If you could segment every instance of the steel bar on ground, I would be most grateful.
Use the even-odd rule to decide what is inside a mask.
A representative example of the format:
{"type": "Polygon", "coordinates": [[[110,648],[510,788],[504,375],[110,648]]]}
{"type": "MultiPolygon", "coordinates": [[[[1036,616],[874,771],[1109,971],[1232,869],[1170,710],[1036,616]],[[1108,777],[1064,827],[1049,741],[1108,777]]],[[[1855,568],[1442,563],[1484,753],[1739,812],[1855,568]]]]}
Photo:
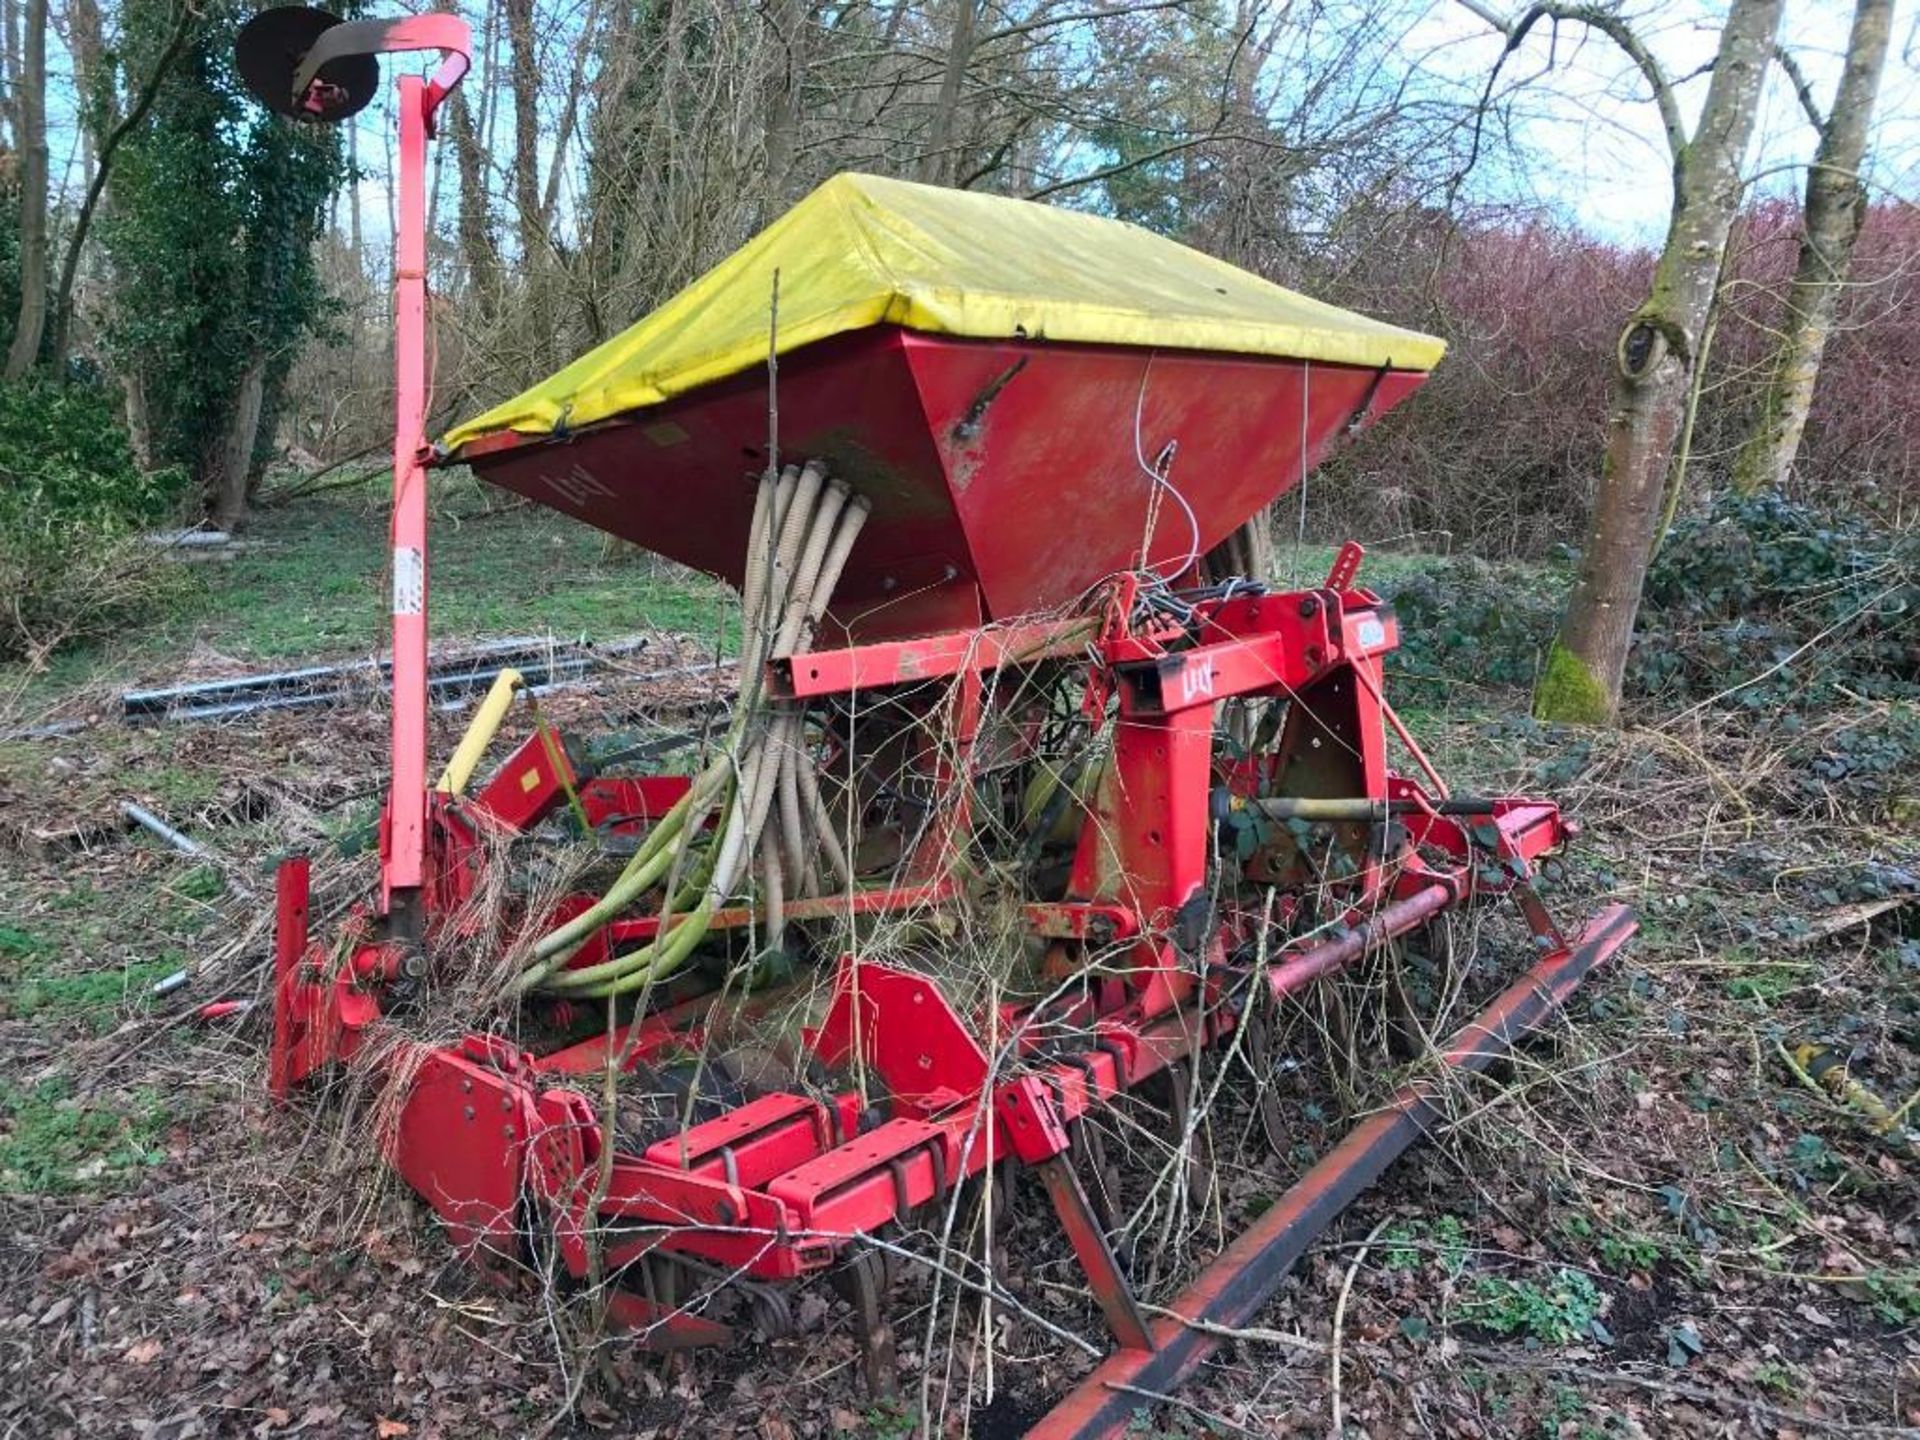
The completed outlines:
{"type": "MultiPolygon", "coordinates": [[[[1382,1109],[1361,1123],[1205,1269],[1153,1327],[1154,1350],[1122,1350],[1113,1354],[1028,1432],[1032,1440],[1087,1440],[1118,1435],[1141,1408],[1173,1393],[1224,1340],[1220,1331],[1246,1326],[1273,1295],[1291,1267],[1341,1211],[1444,1115],[1438,1083],[1431,1079],[1406,1086],[1382,1109]]],[[[1543,960],[1449,1040],[1437,1056],[1445,1072],[1479,1073],[1548,1019],[1594,968],[1615,953],[1637,928],[1629,911],[1616,904],[1597,914],[1574,945],[1543,960]]]]}
{"type": "Polygon", "coordinates": [[[1453,903],[1454,891],[1449,884],[1435,883],[1385,907],[1341,937],[1276,961],[1265,978],[1275,999],[1295,993],[1313,981],[1356,960],[1372,946],[1414,930],[1453,903]]]}

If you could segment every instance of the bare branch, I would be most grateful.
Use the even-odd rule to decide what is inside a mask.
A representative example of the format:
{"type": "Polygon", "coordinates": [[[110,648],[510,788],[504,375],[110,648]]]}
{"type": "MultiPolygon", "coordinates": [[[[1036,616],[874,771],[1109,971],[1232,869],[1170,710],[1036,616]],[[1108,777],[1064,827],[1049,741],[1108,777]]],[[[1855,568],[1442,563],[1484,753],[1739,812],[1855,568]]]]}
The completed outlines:
{"type": "Polygon", "coordinates": [[[141,125],[156,100],[161,85],[182,52],[199,12],[183,0],[168,42],[133,105],[102,141],[95,171],[69,238],[54,299],[52,346],[52,363],[56,375],[64,373],[71,319],[72,297],[80,257],[94,215],[106,185],[115,153],[123,141],[141,125]]]}
{"type": "Polygon", "coordinates": [[[1677,161],[1684,155],[1689,137],[1678,106],[1673,84],[1656,58],[1620,14],[1597,5],[1560,3],[1556,0],[1538,0],[1511,24],[1502,25],[1496,13],[1478,0],[1458,0],[1470,12],[1508,36],[1502,58],[1518,49],[1533,26],[1542,19],[1582,24],[1610,38],[1633,62],[1648,84],[1659,112],[1672,157],[1677,161]]]}
{"type": "Polygon", "coordinates": [[[1827,121],[1814,98],[1808,81],[1796,58],[1784,46],[1775,46],[1774,58],[1791,83],[1801,106],[1816,131],[1824,131],[1827,121]]]}

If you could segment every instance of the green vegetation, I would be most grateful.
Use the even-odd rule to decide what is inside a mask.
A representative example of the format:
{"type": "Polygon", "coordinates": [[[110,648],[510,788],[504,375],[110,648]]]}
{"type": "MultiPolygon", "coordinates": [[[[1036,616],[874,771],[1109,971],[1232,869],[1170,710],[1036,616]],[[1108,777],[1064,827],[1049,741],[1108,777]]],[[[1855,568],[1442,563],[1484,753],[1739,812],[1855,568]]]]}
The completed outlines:
{"type": "Polygon", "coordinates": [[[13,926],[0,925],[0,1019],[32,1019],[44,1022],[82,1021],[99,1034],[111,1028],[128,1004],[145,1004],[152,983],[185,963],[179,953],[167,950],[153,959],[108,969],[74,970],[55,965],[60,956],[73,956],[80,948],[13,926]]]}
{"type": "Polygon", "coordinates": [[[1584,660],[1556,640],[1550,648],[1546,666],[1533,698],[1533,714],[1544,720],[1587,725],[1602,725],[1611,721],[1614,712],[1606,687],[1595,675],[1584,660]]]}
{"type": "Polygon", "coordinates": [[[128,542],[129,532],[167,516],[184,482],[184,471],[144,472],[137,467],[117,417],[113,397],[97,386],[29,380],[0,385],[0,594],[10,598],[0,610],[0,660],[46,653],[63,644],[102,634],[165,601],[179,577],[128,542]]]}
{"type": "MultiPolygon", "coordinates": [[[[1693,703],[1709,699],[1768,719],[1790,737],[1844,694],[1894,701],[1920,698],[1920,655],[1907,620],[1920,600],[1920,540],[1771,496],[1719,499],[1708,513],[1677,522],[1652,565],[1624,690],[1629,702],[1693,703]]],[[[1398,681],[1413,680],[1415,696],[1472,682],[1538,689],[1550,719],[1589,720],[1599,690],[1577,659],[1551,645],[1569,575],[1557,567],[1450,558],[1381,566],[1371,556],[1364,575],[1393,605],[1402,623],[1402,648],[1392,663],[1398,681]]],[[[1804,739],[1797,759],[1818,786],[1834,781],[1878,788],[1905,771],[1920,746],[1920,717],[1909,703],[1870,713],[1839,733],[1804,739]]]]}
{"type": "MultiPolygon", "coordinates": [[[[464,476],[437,479],[433,523],[431,622],[436,641],[541,633],[604,639],[651,627],[714,639],[731,591],[702,576],[649,559],[606,561],[603,535],[544,508],[512,503],[464,476]]],[[[254,546],[228,565],[199,567],[208,573],[200,596],[164,628],[176,645],[190,639],[229,653],[269,662],[370,651],[382,647],[387,620],[386,590],[387,536],[384,491],[376,485],[358,494],[318,496],[264,512],[247,534],[254,546]]]]}
{"type": "MultiPolygon", "coordinates": [[[[166,604],[148,607],[139,626],[122,628],[112,642],[58,653],[28,683],[25,708],[108,672],[162,677],[195,647],[259,667],[365,656],[385,646],[387,535],[384,494],[377,481],[361,490],[333,491],[263,510],[246,534],[247,547],[228,562],[160,566],[177,584],[166,604]]],[[[512,503],[462,474],[435,478],[431,618],[435,644],[513,635],[542,634],[603,640],[654,628],[732,646],[732,591],[713,579],[650,557],[607,559],[602,535],[543,508],[512,503]]]]}
{"type": "Polygon", "coordinates": [[[1592,1278],[1580,1271],[1562,1267],[1544,1284],[1498,1276],[1479,1276],[1461,1310],[1462,1319],[1504,1336],[1521,1336],[1539,1343],[1559,1345],[1608,1337],[1598,1318],[1602,1297],[1592,1278]]]}
{"type": "MultiPolygon", "coordinates": [[[[244,517],[248,494],[273,443],[290,368],[304,339],[320,331],[339,306],[327,293],[315,260],[329,200],[348,175],[343,137],[335,127],[293,125],[263,111],[242,88],[232,46],[244,10],[217,6],[206,12],[162,82],[145,124],[131,135],[116,161],[111,206],[102,216],[100,232],[118,291],[139,301],[110,308],[102,339],[116,373],[143,395],[149,446],[157,460],[191,472],[211,515],[223,524],[244,517]]],[[[168,0],[124,0],[118,49],[132,74],[149,74],[170,45],[178,14],[168,0]]]]}
{"type": "Polygon", "coordinates": [[[55,1195],[116,1188],[166,1157],[161,1142],[165,1127],[181,1118],[177,1101],[170,1106],[150,1087],[116,1093],[116,1104],[75,1096],[67,1078],[56,1078],[28,1086],[0,1080],[0,1190],[55,1195]]]}
{"type": "Polygon", "coordinates": [[[1382,1234],[1383,1266],[1390,1271],[1415,1271],[1437,1262],[1450,1277],[1458,1277],[1464,1270],[1471,1252],[1464,1223],[1456,1215],[1444,1214],[1431,1219],[1419,1218],[1389,1226],[1382,1234]]]}
{"type": "Polygon", "coordinates": [[[180,968],[181,958],[171,956],[110,971],[55,975],[28,975],[0,992],[0,1016],[24,1019],[85,1018],[99,1030],[109,1027],[117,1011],[130,1003],[143,1004],[153,982],[180,968]]]}

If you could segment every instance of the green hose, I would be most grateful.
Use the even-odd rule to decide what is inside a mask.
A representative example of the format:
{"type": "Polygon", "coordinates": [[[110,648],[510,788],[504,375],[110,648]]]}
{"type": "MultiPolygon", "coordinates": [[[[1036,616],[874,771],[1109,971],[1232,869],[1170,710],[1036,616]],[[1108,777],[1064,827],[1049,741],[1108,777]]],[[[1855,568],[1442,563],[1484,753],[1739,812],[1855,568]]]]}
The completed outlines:
{"type": "Polygon", "coordinates": [[[756,496],[742,591],[743,623],[738,702],[722,751],[647,835],[599,900],[537,940],[513,991],[520,995],[536,988],[577,998],[608,998],[636,990],[676,972],[711,927],[713,915],[731,892],[742,864],[750,866],[771,809],[778,814],[767,863],[806,866],[802,838],[820,806],[816,789],[794,775],[796,757],[785,752],[788,729],[798,742],[798,719],[767,703],[763,688],[769,655],[783,652],[818,619],[870,506],[812,464],[764,477],[756,496]],[[660,910],[660,928],[646,946],[575,971],[563,968],[597,932],[664,880],[672,890],[660,910]],[[676,883],[676,867],[717,803],[723,818],[685,883],[676,883]]]}

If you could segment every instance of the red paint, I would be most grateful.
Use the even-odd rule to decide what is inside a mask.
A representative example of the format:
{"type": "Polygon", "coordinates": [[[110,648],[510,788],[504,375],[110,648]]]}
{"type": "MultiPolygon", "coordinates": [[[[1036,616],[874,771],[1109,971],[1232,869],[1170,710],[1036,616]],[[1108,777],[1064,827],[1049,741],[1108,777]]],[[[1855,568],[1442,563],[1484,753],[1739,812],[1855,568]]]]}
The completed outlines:
{"type": "MultiPolygon", "coordinates": [[[[1176,442],[1169,479],[1196,513],[1201,550],[1217,543],[1257,508],[1292,488],[1302,475],[1300,397],[1307,392],[1308,467],[1319,462],[1373,391],[1367,424],[1406,398],[1425,375],[1200,352],[944,337],[881,326],[826,340],[782,357],[778,376],[781,454],[819,460],[873,503],[873,514],[836,592],[834,618],[869,642],[967,628],[1073,602],[1089,587],[1138,563],[1154,483],[1143,470],[1176,442]]],[[[737,585],[766,429],[766,378],[756,370],[561,439],[497,436],[466,445],[459,456],[490,481],[737,585]]],[[[1147,559],[1162,569],[1179,568],[1193,543],[1180,506],[1163,496],[1147,559]]]]}
{"type": "MultiPolygon", "coordinates": [[[[1313,887],[1350,930],[1272,959],[1265,981],[1289,995],[1454,905],[1509,894],[1551,956],[1452,1043],[1444,1062],[1475,1070],[1541,1017],[1632,928],[1610,911],[1569,951],[1529,884],[1532,863],[1571,833],[1550,803],[1504,797],[1476,815],[1442,813],[1445,788],[1419,755],[1430,790],[1389,770],[1385,734],[1400,725],[1383,695],[1382,658],[1399,640],[1394,621],[1355,580],[1363,551],[1349,545],[1320,589],[1195,600],[1191,618],[1138,620],[1143,568],[1172,574],[1298,480],[1364,407],[1369,419],[1406,397],[1424,376],[1186,352],[943,338],[877,326],[782,358],[781,452],[823,462],[874,506],[821,647],[771,667],[770,689],[790,699],[863,698],[841,713],[917,716],[897,745],[905,768],[943,800],[935,822],[889,837],[891,880],[786,904],[789,921],[941,907],[964,882],[977,769],[1032,754],[1028,712],[995,712],[1037,666],[1080,667],[1088,715],[1113,727],[1114,755],[1090,797],[1063,898],[1025,904],[1021,914],[1067,963],[1111,947],[1114,970],[1045,1007],[963,1015],[930,977],[844,956],[811,1051],[846,1075],[838,1095],[765,1094],[626,1155],[590,1097],[590,1078],[724,1038],[693,965],[615,1032],[535,1054],[494,1035],[414,1055],[389,1158],[467,1247],[513,1248],[530,1210],[573,1275],[586,1273],[588,1234],[611,1225],[610,1271],[658,1252],[768,1282],[815,1274],[1000,1161],[1036,1167],[1123,1352],[1047,1423],[1075,1434],[1107,1433],[1115,1376],[1183,1378],[1213,1341],[1175,1320],[1147,1326],[1072,1168],[1075,1122],[1233,1031],[1257,916],[1215,913],[1216,794],[1367,800],[1390,828],[1322,832],[1355,858],[1313,887]],[[1240,695],[1292,701],[1271,749],[1241,758],[1215,745],[1218,705],[1240,695]]],[[[492,829],[525,833],[576,801],[591,827],[633,834],[657,822],[688,790],[684,776],[583,777],[545,736],[525,742],[471,799],[426,793],[423,171],[432,110],[464,69],[464,39],[433,82],[402,79],[397,284],[393,778],[383,829],[383,897],[392,922],[417,921],[432,945],[472,924],[461,910],[505,848],[482,843],[492,829]]],[[[488,480],[737,583],[766,419],[763,378],[748,374],[570,437],[476,442],[466,455],[488,480]]],[[[406,925],[355,916],[330,946],[308,941],[306,867],[282,867],[277,915],[272,1093],[359,1051],[411,960],[406,925]]],[[[1355,1133],[1203,1274],[1179,1304],[1190,1320],[1238,1317],[1277,1283],[1285,1258],[1429,1123],[1429,1092],[1410,1088],[1355,1133]]],[[[616,1289],[613,1314],[652,1349],[724,1342],[726,1328],[616,1289]]],[[[573,962],[594,964],[656,935],[659,917],[627,913],[602,927],[573,962]]],[[[759,922],[752,908],[733,905],[712,917],[720,932],[759,922]]],[[[379,32],[391,50],[412,21],[379,32]]],[[[1274,845],[1276,870],[1303,862],[1274,845]]]]}
{"type": "Polygon", "coordinates": [[[298,966],[307,949],[310,894],[310,859],[303,855],[285,858],[276,870],[276,917],[274,935],[274,1026],[269,1055],[269,1092],[276,1102],[285,1103],[295,1077],[293,1072],[294,1050],[297,1039],[295,1009],[300,1000],[298,966]]]}

